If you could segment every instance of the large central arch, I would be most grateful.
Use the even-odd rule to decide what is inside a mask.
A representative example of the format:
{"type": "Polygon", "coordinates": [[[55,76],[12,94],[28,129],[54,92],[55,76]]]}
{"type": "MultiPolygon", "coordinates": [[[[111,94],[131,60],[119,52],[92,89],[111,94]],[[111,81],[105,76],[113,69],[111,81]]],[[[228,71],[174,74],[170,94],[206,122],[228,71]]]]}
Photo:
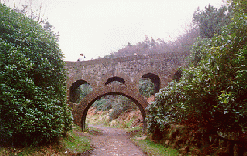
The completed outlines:
{"type": "Polygon", "coordinates": [[[146,113],[145,108],[147,107],[148,103],[143,97],[135,88],[131,88],[124,85],[112,84],[114,85],[106,86],[102,86],[96,89],[81,100],[80,104],[75,108],[73,108],[73,110],[74,122],[81,127],[84,132],[85,128],[85,124],[87,113],[92,104],[98,99],[106,95],[121,95],[125,96],[130,99],[137,105],[141,112],[143,120],[143,131],[145,132],[147,127],[146,118],[146,113]]]}

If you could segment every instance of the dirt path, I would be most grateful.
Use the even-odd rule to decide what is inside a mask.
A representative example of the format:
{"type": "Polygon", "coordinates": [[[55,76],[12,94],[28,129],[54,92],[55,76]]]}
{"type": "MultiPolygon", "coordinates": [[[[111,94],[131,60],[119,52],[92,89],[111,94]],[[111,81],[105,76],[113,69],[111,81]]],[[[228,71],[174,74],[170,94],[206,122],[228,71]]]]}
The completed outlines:
{"type": "Polygon", "coordinates": [[[93,127],[98,129],[101,130],[101,133],[94,135],[92,135],[90,136],[92,145],[94,146],[94,150],[92,151],[91,156],[145,156],[145,154],[136,146],[129,140],[128,135],[125,131],[120,129],[108,127],[104,127],[100,125],[89,125],[89,127],[93,127]]]}

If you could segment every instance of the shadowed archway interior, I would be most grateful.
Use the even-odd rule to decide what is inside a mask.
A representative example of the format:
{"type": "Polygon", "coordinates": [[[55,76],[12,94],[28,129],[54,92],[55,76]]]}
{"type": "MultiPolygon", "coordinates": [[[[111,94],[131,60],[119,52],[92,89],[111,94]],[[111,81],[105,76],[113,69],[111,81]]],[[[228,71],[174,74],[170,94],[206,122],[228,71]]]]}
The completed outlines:
{"type": "Polygon", "coordinates": [[[69,101],[72,102],[77,102],[75,100],[78,98],[76,97],[77,95],[76,91],[79,86],[83,84],[88,83],[84,80],[77,80],[76,82],[72,83],[71,87],[69,89],[69,101]]]}
{"type": "Polygon", "coordinates": [[[159,76],[156,75],[151,73],[148,73],[144,75],[143,74],[142,78],[147,78],[151,79],[151,81],[154,85],[154,87],[155,93],[159,92],[160,86],[160,80],[159,76]]]}
{"type": "Polygon", "coordinates": [[[86,123],[86,119],[87,113],[89,109],[93,104],[94,102],[102,97],[103,97],[107,95],[121,95],[126,97],[132,100],[138,107],[141,112],[142,115],[143,131],[146,131],[147,124],[145,119],[146,115],[145,108],[143,108],[143,106],[137,101],[139,100],[137,100],[132,97],[120,92],[109,92],[104,94],[103,94],[99,96],[98,96],[87,104],[86,108],[84,109],[81,121],[81,124],[82,130],[85,130],[86,123]]]}
{"type": "Polygon", "coordinates": [[[115,76],[115,77],[108,78],[106,83],[104,84],[107,85],[115,81],[119,82],[123,84],[125,84],[125,80],[123,78],[115,76]]]}

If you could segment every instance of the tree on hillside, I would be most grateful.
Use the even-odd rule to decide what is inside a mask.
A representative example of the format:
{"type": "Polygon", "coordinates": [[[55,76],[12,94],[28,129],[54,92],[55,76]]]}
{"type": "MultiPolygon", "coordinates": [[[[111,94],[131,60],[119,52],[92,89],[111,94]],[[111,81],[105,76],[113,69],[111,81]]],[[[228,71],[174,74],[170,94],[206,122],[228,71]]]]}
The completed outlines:
{"type": "Polygon", "coordinates": [[[65,84],[66,72],[64,68],[63,55],[56,41],[57,40],[55,34],[49,30],[44,28],[35,21],[9,8],[2,4],[0,4],[0,61],[0,92],[3,94],[0,94],[0,128],[1,142],[5,144],[9,143],[17,145],[38,144],[52,141],[56,138],[61,136],[69,130],[71,129],[71,112],[68,110],[66,102],[66,89],[65,84]]]}
{"type": "Polygon", "coordinates": [[[165,42],[165,41],[159,38],[156,41],[155,39],[151,37],[151,39],[147,36],[146,35],[144,41],[140,42],[135,45],[131,45],[130,43],[123,48],[118,50],[118,52],[112,53],[111,56],[106,56],[112,58],[117,57],[121,57],[137,55],[142,55],[163,54],[171,55],[176,56],[185,56],[189,55],[191,47],[191,46],[196,40],[196,39],[199,35],[198,28],[191,25],[186,29],[184,34],[182,34],[174,41],[165,42]]]}
{"type": "Polygon", "coordinates": [[[35,21],[37,21],[42,27],[50,32],[54,33],[56,37],[57,41],[59,41],[59,32],[56,33],[52,32],[54,30],[54,26],[50,24],[47,18],[45,18],[45,15],[44,10],[46,9],[43,4],[42,2],[35,0],[24,0],[26,1],[20,0],[16,0],[14,4],[14,6],[11,6],[11,2],[7,1],[4,0],[3,3],[4,4],[9,7],[12,7],[15,12],[20,13],[35,21]]]}
{"type": "Polygon", "coordinates": [[[28,17],[33,20],[39,22],[37,23],[42,24],[47,23],[45,22],[48,20],[44,19],[44,12],[45,8],[41,1],[35,0],[15,0],[14,3],[14,7],[12,2],[8,0],[4,0],[0,2],[3,4],[4,4],[9,7],[12,8],[15,12],[20,13],[28,17]]]}
{"type": "Polygon", "coordinates": [[[193,20],[195,24],[198,24],[200,30],[200,34],[202,38],[211,38],[216,34],[221,34],[222,27],[228,25],[231,21],[232,10],[231,7],[224,6],[218,9],[212,6],[213,5],[208,5],[208,7],[205,7],[205,10],[200,10],[198,7],[198,10],[194,12],[193,16],[193,20]]]}

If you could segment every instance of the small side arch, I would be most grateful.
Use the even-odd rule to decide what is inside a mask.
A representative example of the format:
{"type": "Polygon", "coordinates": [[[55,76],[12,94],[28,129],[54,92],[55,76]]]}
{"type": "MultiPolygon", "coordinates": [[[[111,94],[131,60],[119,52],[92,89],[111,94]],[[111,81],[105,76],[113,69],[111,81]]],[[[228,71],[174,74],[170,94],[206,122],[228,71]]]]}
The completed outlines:
{"type": "Polygon", "coordinates": [[[80,79],[82,80],[78,80],[73,83],[72,84],[69,88],[69,99],[67,99],[71,102],[75,103],[75,100],[77,95],[76,91],[79,86],[83,84],[89,84],[90,85],[87,81],[80,79]]]}
{"type": "Polygon", "coordinates": [[[100,84],[97,86],[101,86],[106,85],[114,81],[117,81],[127,86],[132,85],[132,82],[130,77],[123,73],[113,73],[109,72],[107,73],[102,76],[100,84]]]}
{"type": "Polygon", "coordinates": [[[67,87],[66,93],[67,97],[67,101],[69,102],[71,97],[74,96],[71,94],[74,94],[74,89],[79,88],[77,87],[85,83],[89,84],[92,88],[96,88],[97,87],[95,79],[91,77],[92,78],[87,78],[87,76],[83,76],[83,79],[81,75],[81,78],[75,78],[80,76],[73,77],[75,76],[71,76],[69,77],[68,75],[67,79],[67,83],[66,87],[67,87]]]}
{"type": "Polygon", "coordinates": [[[122,78],[117,76],[113,76],[115,77],[108,78],[106,83],[104,84],[107,85],[114,81],[117,81],[123,84],[125,84],[125,80],[122,78]]]}
{"type": "Polygon", "coordinates": [[[161,84],[159,76],[155,74],[151,73],[147,73],[147,74],[142,75],[142,78],[149,78],[154,85],[154,87],[155,93],[159,92],[160,88],[160,84],[161,84]]]}

